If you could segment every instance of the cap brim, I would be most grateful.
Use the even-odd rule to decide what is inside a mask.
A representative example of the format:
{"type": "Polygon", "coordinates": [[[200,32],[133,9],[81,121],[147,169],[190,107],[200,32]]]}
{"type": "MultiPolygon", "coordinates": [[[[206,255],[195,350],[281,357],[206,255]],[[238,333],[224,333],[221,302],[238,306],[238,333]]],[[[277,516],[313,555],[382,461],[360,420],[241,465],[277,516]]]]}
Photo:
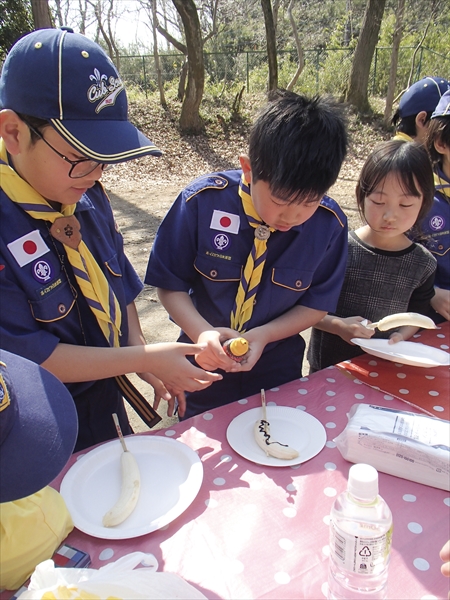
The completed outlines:
{"type": "Polygon", "coordinates": [[[149,155],[160,156],[163,152],[150,140],[128,121],[87,120],[81,121],[51,119],[50,123],[58,133],[82,155],[100,163],[118,163],[149,155]]]}
{"type": "Polygon", "coordinates": [[[0,502],[12,501],[31,495],[48,485],[62,470],[72,454],[78,434],[78,421],[75,405],[71,395],[65,386],[52,374],[38,365],[21,357],[0,349],[0,360],[6,364],[6,368],[13,385],[18,409],[13,425],[1,446],[0,457],[0,502]]]}

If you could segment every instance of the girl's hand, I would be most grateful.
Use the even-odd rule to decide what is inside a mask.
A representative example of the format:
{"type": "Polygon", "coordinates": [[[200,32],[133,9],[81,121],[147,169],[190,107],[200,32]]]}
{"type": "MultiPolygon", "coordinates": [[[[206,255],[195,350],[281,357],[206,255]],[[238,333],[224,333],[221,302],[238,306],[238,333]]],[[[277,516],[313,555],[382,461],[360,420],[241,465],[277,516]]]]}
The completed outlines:
{"type": "Polygon", "coordinates": [[[197,341],[198,344],[201,344],[206,347],[199,353],[194,354],[196,361],[201,367],[210,371],[221,369],[227,372],[234,372],[242,370],[240,364],[229,357],[222,348],[222,344],[228,339],[241,336],[238,332],[228,328],[216,328],[201,333],[197,341]]]}
{"type": "Polygon", "coordinates": [[[358,316],[343,318],[336,319],[333,323],[336,328],[336,332],[343,340],[352,345],[355,345],[351,341],[352,338],[360,338],[369,339],[374,335],[375,331],[364,326],[362,322],[367,324],[371,322],[362,317],[358,316]]]}
{"type": "Polygon", "coordinates": [[[435,287],[435,296],[430,300],[431,305],[434,309],[437,312],[447,320],[450,320],[450,290],[435,287]]]}

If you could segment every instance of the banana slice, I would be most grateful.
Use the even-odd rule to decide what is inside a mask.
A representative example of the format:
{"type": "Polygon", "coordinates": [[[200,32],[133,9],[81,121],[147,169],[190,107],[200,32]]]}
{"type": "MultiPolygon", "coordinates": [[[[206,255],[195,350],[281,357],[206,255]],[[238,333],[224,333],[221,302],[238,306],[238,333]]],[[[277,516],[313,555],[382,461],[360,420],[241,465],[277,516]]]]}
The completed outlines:
{"type": "Polygon", "coordinates": [[[390,329],[402,326],[415,326],[430,329],[436,329],[436,326],[432,319],[419,313],[408,312],[404,313],[398,313],[384,317],[380,321],[365,326],[368,328],[373,329],[377,328],[381,331],[386,331],[390,329]]]}
{"type": "Polygon", "coordinates": [[[254,426],[254,438],[257,443],[266,454],[268,456],[272,456],[276,458],[287,460],[297,458],[299,455],[298,451],[286,445],[272,439],[270,435],[270,425],[268,421],[262,419],[257,421],[254,426]]]}
{"type": "Polygon", "coordinates": [[[104,515],[102,523],[106,527],[113,527],[125,521],[135,508],[140,494],[140,473],[138,465],[134,456],[129,450],[121,452],[121,492],[119,498],[114,506],[104,515]]]}

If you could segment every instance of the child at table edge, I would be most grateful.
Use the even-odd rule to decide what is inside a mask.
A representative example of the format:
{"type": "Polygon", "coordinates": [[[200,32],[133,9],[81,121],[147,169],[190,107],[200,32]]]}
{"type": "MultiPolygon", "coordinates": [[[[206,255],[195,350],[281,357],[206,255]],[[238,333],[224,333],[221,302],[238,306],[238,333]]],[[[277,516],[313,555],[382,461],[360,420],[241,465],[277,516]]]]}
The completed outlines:
{"type": "Polygon", "coordinates": [[[0,82],[0,149],[1,157],[0,286],[2,297],[0,319],[2,347],[44,366],[66,384],[74,397],[80,425],[75,451],[118,436],[110,413],[117,412],[124,435],[132,432],[115,376],[136,372],[173,406],[173,400],[164,385],[170,385],[171,389],[198,389],[221,377],[197,368],[186,359],[186,354],[202,350],[174,343],[146,345],[134,301],[144,286],[124,254],[122,237],[115,223],[109,200],[99,182],[105,166],[152,154],[158,156],[162,152],[128,121],[128,107],[125,89],[112,61],[96,43],[67,29],[40,29],[24,36],[13,46],[3,66],[0,82]],[[58,226],[58,219],[68,219],[66,227],[58,226]],[[77,241],[77,229],[80,225],[82,239],[77,241]]]}
{"type": "Polygon", "coordinates": [[[345,278],[336,312],[329,314],[313,327],[308,348],[308,360],[313,372],[362,354],[364,350],[350,340],[354,338],[368,338],[372,337],[389,338],[390,344],[408,339],[417,332],[418,327],[404,326],[395,331],[383,331],[369,329],[360,323],[365,319],[375,322],[388,315],[403,312],[416,312],[429,315],[436,267],[436,260],[426,248],[409,240],[406,234],[414,225],[419,224],[429,210],[433,200],[433,178],[431,166],[426,150],[417,144],[400,140],[392,140],[380,143],[368,157],[361,171],[356,188],[356,198],[359,212],[365,224],[356,230],[348,233],[348,258],[345,278]]]}
{"type": "Polygon", "coordinates": [[[199,365],[210,370],[219,369],[224,379],[212,385],[209,393],[195,392],[179,397],[181,417],[188,417],[300,377],[305,342],[299,333],[312,325],[335,306],[344,275],[347,226],[345,215],[336,203],[324,194],[336,180],[346,152],[347,142],[346,124],[342,106],[331,98],[321,97],[309,98],[285,91],[278,91],[270,96],[251,129],[248,154],[239,156],[241,169],[209,174],[194,181],[181,192],[159,227],[149,259],[145,282],[158,288],[159,298],[171,317],[182,329],[179,341],[207,343],[207,352],[196,358],[199,365]],[[245,362],[238,364],[228,357],[220,345],[227,339],[243,335],[248,340],[250,349],[245,362]]]}

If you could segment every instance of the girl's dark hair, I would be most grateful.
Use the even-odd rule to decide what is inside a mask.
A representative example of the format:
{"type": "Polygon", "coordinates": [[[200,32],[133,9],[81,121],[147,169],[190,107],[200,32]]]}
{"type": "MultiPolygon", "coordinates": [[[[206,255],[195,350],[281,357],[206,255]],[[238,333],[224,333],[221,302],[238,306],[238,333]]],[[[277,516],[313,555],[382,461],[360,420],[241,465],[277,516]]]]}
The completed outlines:
{"type": "MultiPolygon", "coordinates": [[[[49,126],[49,122],[43,119],[20,113],[16,113],[26,124],[31,125],[35,129],[39,131],[46,126],[49,126]]],[[[31,130],[30,131],[32,145],[39,139],[37,135],[31,130]]]]}
{"type": "Polygon", "coordinates": [[[416,143],[399,140],[391,140],[379,144],[369,156],[362,169],[356,188],[356,197],[358,209],[361,217],[365,222],[364,211],[365,198],[374,191],[382,180],[391,173],[396,173],[399,181],[406,193],[419,197],[423,196],[422,204],[415,224],[418,225],[433,205],[434,189],[434,183],[432,167],[427,151],[424,147],[416,143]]]}
{"type": "Polygon", "coordinates": [[[445,116],[441,117],[437,117],[431,120],[428,128],[425,142],[425,146],[430,156],[433,165],[439,164],[441,162],[442,156],[435,148],[435,141],[438,141],[450,148],[450,116],[445,116]]]}
{"type": "Polygon", "coordinates": [[[249,155],[253,181],[261,180],[268,183],[272,194],[283,201],[301,203],[305,201],[320,199],[336,181],[347,150],[347,137],[345,107],[330,96],[317,96],[310,98],[285,90],[278,90],[270,94],[268,104],[262,109],[251,130],[249,140],[249,155]]]}

